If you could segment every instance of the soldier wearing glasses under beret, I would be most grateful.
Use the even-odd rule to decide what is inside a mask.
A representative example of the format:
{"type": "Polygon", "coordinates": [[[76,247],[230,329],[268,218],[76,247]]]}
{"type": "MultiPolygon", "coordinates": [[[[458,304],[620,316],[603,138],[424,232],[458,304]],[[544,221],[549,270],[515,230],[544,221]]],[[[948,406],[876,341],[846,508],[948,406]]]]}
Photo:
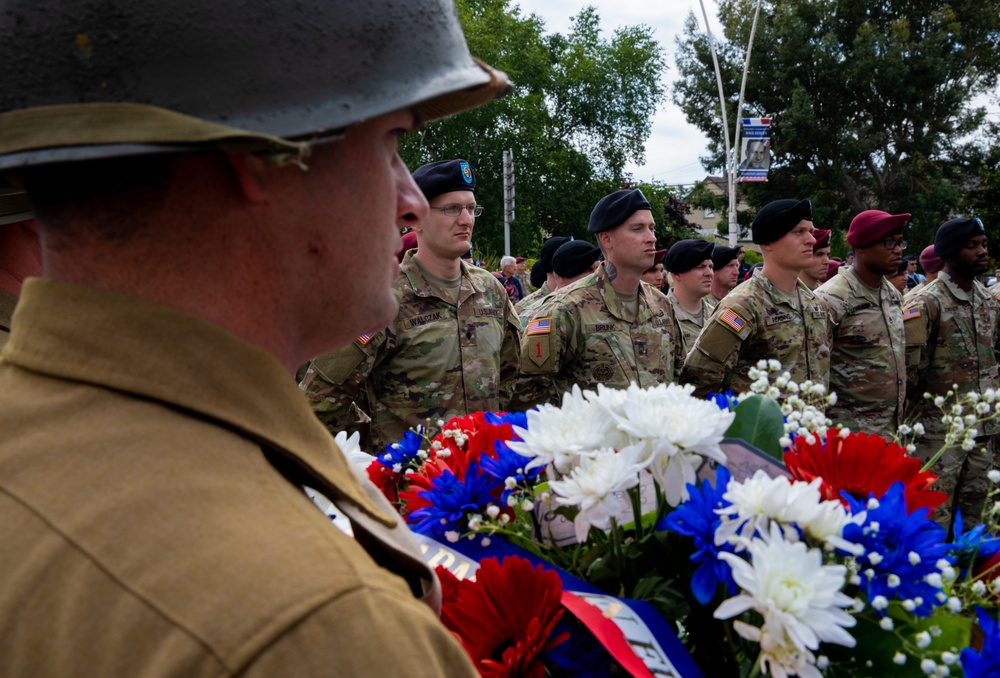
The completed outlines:
{"type": "Polygon", "coordinates": [[[878,210],[867,210],[854,217],[845,238],[856,254],[854,263],[819,287],[815,294],[825,301],[833,324],[830,378],[830,389],[838,394],[837,403],[829,408],[827,414],[835,422],[856,431],[862,431],[891,439],[902,421],[906,391],[905,339],[903,329],[901,295],[884,276],[895,272],[906,246],[902,236],[911,214],[892,215],[878,210]]]}
{"type": "Polygon", "coordinates": [[[331,431],[358,430],[368,434],[363,449],[380,453],[390,443],[400,440],[409,428],[424,424],[433,435],[437,420],[482,411],[500,411],[506,409],[517,372],[520,324],[504,287],[492,273],[465,263],[460,257],[470,249],[474,219],[483,209],[474,199],[475,177],[468,162],[460,159],[430,163],[415,170],[412,176],[431,206],[429,216],[413,229],[419,246],[405,254],[393,287],[400,308],[394,323],[383,331],[358,337],[351,345],[312,361],[301,385],[309,397],[315,412],[331,431]]]}

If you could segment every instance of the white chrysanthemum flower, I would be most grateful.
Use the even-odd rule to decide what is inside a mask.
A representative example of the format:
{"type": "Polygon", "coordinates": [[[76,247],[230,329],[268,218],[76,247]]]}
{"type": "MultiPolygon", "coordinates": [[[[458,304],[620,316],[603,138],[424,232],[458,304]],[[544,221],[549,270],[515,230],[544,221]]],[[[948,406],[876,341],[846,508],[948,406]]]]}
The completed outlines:
{"type": "Polygon", "coordinates": [[[803,678],[822,678],[822,673],[817,669],[815,656],[810,651],[800,651],[786,638],[775,636],[767,626],[758,628],[740,621],[735,621],[733,627],[739,635],[760,645],[761,649],[758,661],[762,673],[777,678],[787,678],[791,676],[799,676],[803,678]]]}
{"type": "Polygon", "coordinates": [[[728,460],[719,445],[736,414],[719,409],[714,403],[692,396],[693,385],[661,384],[644,390],[633,383],[624,393],[624,397],[615,409],[605,408],[618,427],[628,438],[628,447],[636,450],[663,491],[669,506],[676,506],[688,498],[685,484],[697,482],[695,472],[704,457],[709,457],[723,464],[728,460]]]}
{"type": "Polygon", "coordinates": [[[621,503],[616,493],[626,490],[638,484],[638,475],[643,466],[639,458],[639,451],[626,448],[619,452],[609,449],[599,451],[594,457],[582,459],[579,465],[563,479],[550,481],[549,485],[555,501],[559,504],[578,507],[579,511],[574,521],[577,541],[583,544],[591,525],[607,530],[610,526],[610,519],[621,510],[621,503]]]}
{"type": "Polygon", "coordinates": [[[847,568],[842,565],[824,565],[820,549],[808,549],[804,543],[786,541],[779,526],[773,524],[764,539],[755,538],[749,543],[750,563],[734,553],[720,553],[721,557],[731,566],[734,579],[743,592],[723,602],[713,615],[718,619],[728,619],[753,608],[764,617],[764,625],[776,638],[787,638],[799,652],[817,649],[820,642],[828,642],[854,648],[856,640],[844,629],[855,626],[857,620],[844,609],[853,606],[853,600],[841,591],[846,582],[847,568]]]}
{"type": "Polygon", "coordinates": [[[525,470],[552,464],[561,475],[570,472],[582,458],[593,456],[596,450],[615,446],[615,431],[603,408],[585,399],[579,387],[574,385],[571,392],[564,394],[562,408],[546,404],[526,413],[527,429],[515,425],[512,430],[523,440],[509,442],[508,446],[515,452],[531,459],[525,470]]]}
{"type": "Polygon", "coordinates": [[[376,458],[371,455],[362,451],[359,444],[360,440],[360,433],[356,431],[348,437],[346,431],[340,431],[335,436],[335,442],[349,463],[361,469],[366,470],[371,463],[376,458]]]}
{"type": "Polygon", "coordinates": [[[717,510],[724,520],[715,533],[715,544],[733,543],[739,552],[745,543],[757,533],[766,534],[772,521],[785,525],[795,524],[811,536],[837,547],[859,554],[857,547],[841,538],[843,527],[849,522],[863,523],[864,518],[850,517],[837,500],[823,501],[819,489],[822,479],[818,478],[809,483],[793,481],[783,476],[772,478],[763,470],[758,470],[752,477],[742,482],[730,481],[724,496],[731,505],[717,510]]]}

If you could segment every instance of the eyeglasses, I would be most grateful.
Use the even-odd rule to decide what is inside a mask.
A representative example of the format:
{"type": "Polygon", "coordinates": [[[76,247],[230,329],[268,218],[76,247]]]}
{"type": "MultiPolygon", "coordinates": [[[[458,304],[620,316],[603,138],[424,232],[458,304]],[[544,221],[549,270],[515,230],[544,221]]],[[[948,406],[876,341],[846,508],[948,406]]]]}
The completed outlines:
{"type": "Polygon", "coordinates": [[[441,207],[431,206],[431,209],[440,210],[447,216],[452,217],[456,217],[460,215],[463,209],[469,212],[470,215],[477,217],[481,215],[483,211],[483,206],[478,204],[458,205],[460,204],[449,204],[441,207]]]}
{"type": "Polygon", "coordinates": [[[896,240],[891,238],[880,241],[885,249],[890,251],[894,249],[898,246],[901,250],[905,250],[909,244],[904,240],[896,240]]]}

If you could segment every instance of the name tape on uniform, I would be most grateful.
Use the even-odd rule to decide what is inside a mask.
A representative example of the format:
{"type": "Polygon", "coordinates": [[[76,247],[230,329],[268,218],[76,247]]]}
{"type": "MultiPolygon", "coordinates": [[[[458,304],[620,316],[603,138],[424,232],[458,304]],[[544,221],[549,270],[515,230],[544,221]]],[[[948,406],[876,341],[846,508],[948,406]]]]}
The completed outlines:
{"type": "Polygon", "coordinates": [[[548,334],[551,332],[551,318],[547,317],[545,318],[539,318],[531,320],[527,326],[525,332],[526,335],[548,334]]]}
{"type": "Polygon", "coordinates": [[[729,327],[738,333],[743,330],[746,325],[746,320],[731,309],[727,309],[719,316],[718,321],[729,327]]]}

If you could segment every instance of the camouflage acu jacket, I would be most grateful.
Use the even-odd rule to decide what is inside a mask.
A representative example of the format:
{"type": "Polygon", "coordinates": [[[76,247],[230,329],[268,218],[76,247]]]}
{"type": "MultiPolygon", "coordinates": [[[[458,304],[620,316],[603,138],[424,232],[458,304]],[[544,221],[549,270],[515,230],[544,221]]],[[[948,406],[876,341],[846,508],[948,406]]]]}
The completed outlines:
{"type": "Polygon", "coordinates": [[[838,394],[837,403],[827,409],[827,415],[836,424],[848,427],[853,431],[872,433],[892,439],[904,414],[906,390],[906,347],[903,327],[901,298],[899,292],[883,277],[878,291],[865,286],[853,268],[841,274],[834,276],[814,292],[826,303],[832,325],[831,334],[830,389],[838,394]]]}
{"type": "Polygon", "coordinates": [[[830,330],[825,304],[801,283],[797,283],[798,309],[790,304],[779,289],[758,270],[747,282],[739,285],[720,301],[685,361],[680,381],[694,384],[698,395],[729,390],[737,393],[747,390],[751,382],[747,372],[761,359],[777,359],[792,376],[792,380],[801,383],[808,380],[828,386],[830,358],[830,330]]]}
{"type": "Polygon", "coordinates": [[[400,309],[394,324],[384,331],[360,337],[347,347],[312,361],[301,384],[318,416],[331,431],[360,429],[367,434],[365,450],[382,452],[387,444],[398,441],[409,428],[424,424],[434,435],[437,421],[482,410],[505,410],[517,373],[519,338],[518,321],[503,286],[490,272],[462,263],[458,306],[453,303],[454,296],[428,280],[409,252],[405,257],[393,287],[400,309]]]}
{"type": "Polygon", "coordinates": [[[522,338],[519,378],[514,398],[518,408],[528,408],[540,403],[560,403],[562,395],[576,384],[585,389],[594,389],[601,383],[613,388],[626,388],[632,381],[644,387],[673,380],[678,349],[670,306],[665,296],[646,283],[640,283],[637,315],[631,314],[611,287],[603,263],[596,272],[558,291],[536,308],[522,338]]]}
{"type": "Polygon", "coordinates": [[[526,328],[531,316],[536,308],[556,292],[550,290],[547,281],[536,291],[523,299],[514,306],[516,311],[522,331],[526,328]]]}
{"type": "MultiPolygon", "coordinates": [[[[967,294],[943,270],[934,281],[907,300],[903,310],[908,377],[907,418],[923,423],[929,436],[939,436],[944,432],[940,422],[941,412],[922,396],[926,393],[942,396],[957,383],[959,392],[979,391],[999,387],[997,353],[999,340],[1000,305],[979,282],[975,282],[972,290],[967,294]]],[[[996,422],[989,424],[985,433],[997,433],[996,422]]]]}
{"type": "Polygon", "coordinates": [[[681,305],[674,292],[672,287],[666,296],[670,302],[675,322],[675,336],[679,339],[682,359],[686,356],[693,346],[706,321],[711,315],[713,311],[713,305],[708,301],[708,297],[715,298],[710,294],[701,299],[702,306],[700,312],[696,314],[689,313],[681,305]]]}

